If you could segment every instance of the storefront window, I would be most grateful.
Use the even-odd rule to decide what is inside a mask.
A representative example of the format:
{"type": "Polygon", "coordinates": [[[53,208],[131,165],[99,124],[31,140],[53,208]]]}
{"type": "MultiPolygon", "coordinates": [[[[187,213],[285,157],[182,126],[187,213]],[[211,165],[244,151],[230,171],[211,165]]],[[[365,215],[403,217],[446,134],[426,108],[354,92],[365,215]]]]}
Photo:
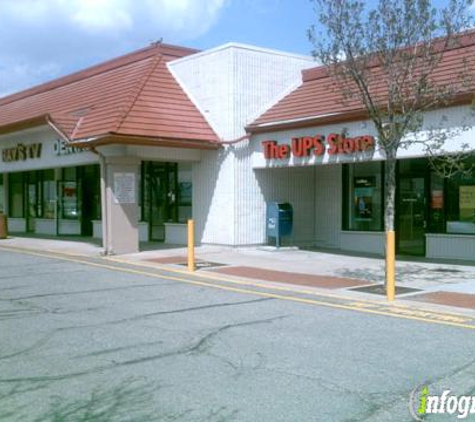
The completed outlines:
{"type": "Polygon", "coordinates": [[[0,213],[3,213],[4,211],[4,185],[3,174],[0,174],[0,213]]]}
{"type": "Polygon", "coordinates": [[[346,199],[344,202],[344,223],[343,227],[345,230],[364,231],[378,231],[382,230],[382,164],[378,162],[351,164],[346,167],[344,181],[346,199]]]}
{"type": "Polygon", "coordinates": [[[473,173],[470,175],[461,175],[447,179],[447,190],[446,194],[447,198],[446,225],[446,229],[447,233],[475,234],[475,176],[473,173]]]}
{"type": "Polygon", "coordinates": [[[46,170],[42,172],[42,217],[46,219],[54,219],[56,214],[56,187],[55,174],[54,170],[46,170]]]}
{"type": "Polygon", "coordinates": [[[8,182],[9,188],[8,187],[9,205],[9,216],[15,218],[24,218],[24,173],[11,173],[8,178],[8,182]]]}
{"type": "Polygon", "coordinates": [[[21,173],[13,173],[8,176],[9,192],[9,213],[11,217],[18,218],[28,217],[30,222],[37,218],[55,218],[56,192],[56,184],[54,174],[54,170],[45,170],[43,171],[33,171],[21,173]]]}

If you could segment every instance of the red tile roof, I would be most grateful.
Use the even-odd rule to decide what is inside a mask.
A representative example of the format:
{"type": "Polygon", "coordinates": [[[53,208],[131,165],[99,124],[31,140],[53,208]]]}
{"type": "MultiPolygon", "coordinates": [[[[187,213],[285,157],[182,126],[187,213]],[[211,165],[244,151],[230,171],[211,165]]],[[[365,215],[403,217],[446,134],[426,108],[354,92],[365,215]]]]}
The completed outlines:
{"type": "Polygon", "coordinates": [[[79,142],[94,138],[112,139],[112,137],[128,138],[138,143],[142,137],[150,143],[173,142],[178,146],[201,147],[212,147],[217,145],[218,137],[172,75],[167,66],[167,62],[197,52],[196,50],[162,44],[153,44],[151,46],[36,87],[0,99],[0,133],[8,133],[22,128],[48,122],[70,140],[79,142]]]}
{"type": "MultiPolygon", "coordinates": [[[[264,113],[246,128],[252,132],[303,126],[311,126],[333,122],[349,121],[353,119],[367,118],[367,114],[359,98],[349,99],[344,99],[340,85],[329,75],[326,66],[320,66],[315,68],[302,70],[302,84],[264,113]]],[[[433,76],[436,83],[445,84],[455,82],[465,66],[475,70],[475,33],[465,37],[454,47],[446,51],[433,76]]],[[[374,82],[370,87],[373,97],[383,104],[387,99],[387,86],[381,68],[376,67],[372,68],[374,82]]],[[[470,91],[469,97],[466,88],[459,93],[464,94],[463,99],[470,101],[473,93],[473,87],[470,91]]]]}

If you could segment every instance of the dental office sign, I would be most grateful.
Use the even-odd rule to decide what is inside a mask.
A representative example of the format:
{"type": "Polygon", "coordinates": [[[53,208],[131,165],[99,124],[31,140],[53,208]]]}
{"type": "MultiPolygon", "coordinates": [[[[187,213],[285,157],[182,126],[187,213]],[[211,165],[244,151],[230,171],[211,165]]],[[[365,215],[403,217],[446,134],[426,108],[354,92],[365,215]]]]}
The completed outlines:
{"type": "Polygon", "coordinates": [[[57,156],[71,155],[74,154],[82,153],[86,151],[86,150],[87,149],[74,147],[69,145],[69,143],[62,139],[57,139],[53,146],[53,154],[57,156]]]}
{"type": "Polygon", "coordinates": [[[262,142],[262,147],[265,159],[284,160],[292,156],[301,158],[315,156],[322,156],[326,153],[331,156],[346,155],[363,152],[374,151],[375,145],[375,141],[374,137],[369,135],[359,136],[351,138],[341,134],[332,133],[325,137],[324,135],[318,134],[314,136],[295,137],[291,139],[291,143],[280,144],[274,140],[267,140],[262,142]]]}

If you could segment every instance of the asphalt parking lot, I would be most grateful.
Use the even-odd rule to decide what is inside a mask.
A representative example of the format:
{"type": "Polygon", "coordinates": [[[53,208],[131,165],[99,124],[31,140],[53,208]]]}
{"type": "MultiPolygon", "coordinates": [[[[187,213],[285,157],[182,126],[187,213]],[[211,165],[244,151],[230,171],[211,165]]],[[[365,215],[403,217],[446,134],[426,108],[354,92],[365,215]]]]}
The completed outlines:
{"type": "Polygon", "coordinates": [[[187,283],[167,274],[151,276],[95,261],[87,263],[72,259],[59,260],[46,256],[0,250],[0,420],[11,421],[339,421],[409,421],[408,400],[411,390],[424,383],[445,385],[462,394],[475,392],[475,330],[442,324],[358,312],[279,299],[273,296],[187,283]]]}

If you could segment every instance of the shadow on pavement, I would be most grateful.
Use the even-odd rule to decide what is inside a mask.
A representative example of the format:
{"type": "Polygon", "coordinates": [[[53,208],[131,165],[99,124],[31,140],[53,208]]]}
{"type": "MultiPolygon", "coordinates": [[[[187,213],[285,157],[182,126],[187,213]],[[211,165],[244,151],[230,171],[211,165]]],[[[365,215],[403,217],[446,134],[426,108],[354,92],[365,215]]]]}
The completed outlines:
{"type": "Polygon", "coordinates": [[[157,402],[155,394],[162,388],[156,384],[146,383],[133,379],[129,379],[112,388],[102,387],[97,387],[85,396],[75,399],[68,395],[50,395],[46,402],[45,410],[41,410],[36,414],[32,414],[32,409],[19,406],[19,402],[37,395],[41,395],[43,403],[52,384],[48,383],[33,386],[20,383],[16,384],[0,393],[0,421],[65,422],[119,422],[124,421],[144,422],[161,421],[165,422],[180,421],[192,421],[205,420],[211,422],[236,421],[238,412],[223,407],[203,412],[199,409],[171,410],[156,411],[160,406],[157,402]]]}
{"type": "MultiPolygon", "coordinates": [[[[456,269],[449,269],[443,266],[433,267],[429,267],[415,263],[411,264],[407,263],[397,268],[397,280],[402,283],[429,280],[435,282],[443,280],[443,284],[459,283],[473,280],[473,274],[456,269]]],[[[384,267],[382,263],[379,268],[369,267],[364,267],[356,269],[347,269],[343,268],[336,271],[337,276],[359,279],[379,283],[384,283],[384,267]]]]}

